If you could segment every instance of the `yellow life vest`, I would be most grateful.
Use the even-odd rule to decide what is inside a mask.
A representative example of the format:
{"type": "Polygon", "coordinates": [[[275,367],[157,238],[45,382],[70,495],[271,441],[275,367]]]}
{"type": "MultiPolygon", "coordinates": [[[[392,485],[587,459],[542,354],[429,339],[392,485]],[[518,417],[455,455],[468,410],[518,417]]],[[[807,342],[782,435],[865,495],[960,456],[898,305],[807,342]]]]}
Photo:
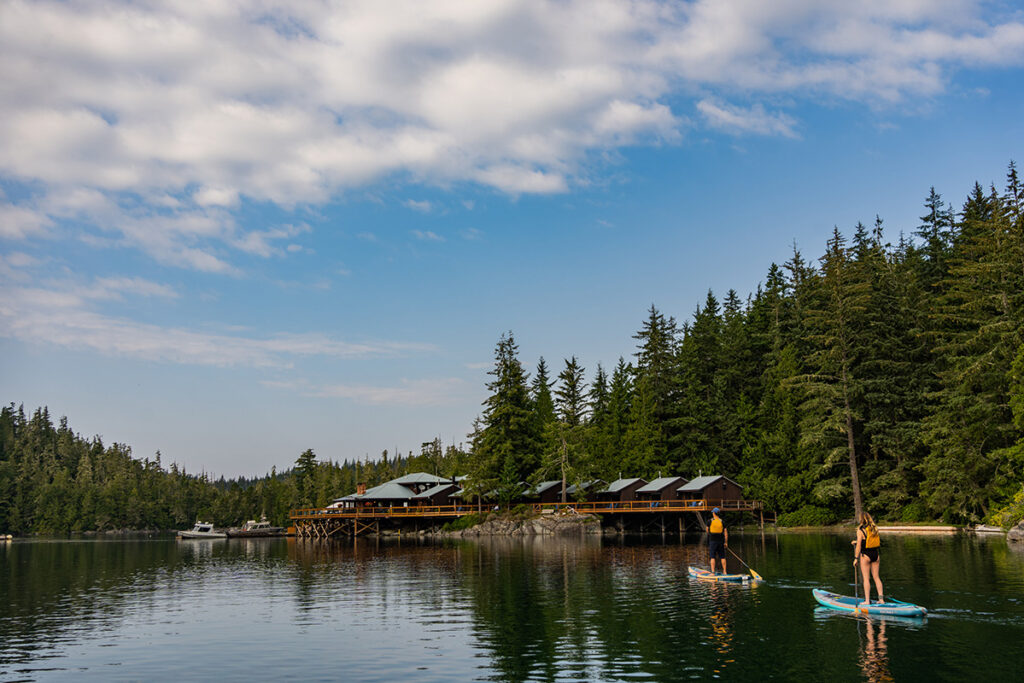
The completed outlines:
{"type": "Polygon", "coordinates": [[[709,532],[715,534],[719,534],[723,533],[724,529],[724,525],[721,519],[717,517],[713,517],[709,527],[709,532]]]}
{"type": "Polygon", "coordinates": [[[873,530],[866,526],[862,526],[861,529],[864,534],[864,548],[876,548],[880,547],[880,537],[876,529],[873,530]]]}

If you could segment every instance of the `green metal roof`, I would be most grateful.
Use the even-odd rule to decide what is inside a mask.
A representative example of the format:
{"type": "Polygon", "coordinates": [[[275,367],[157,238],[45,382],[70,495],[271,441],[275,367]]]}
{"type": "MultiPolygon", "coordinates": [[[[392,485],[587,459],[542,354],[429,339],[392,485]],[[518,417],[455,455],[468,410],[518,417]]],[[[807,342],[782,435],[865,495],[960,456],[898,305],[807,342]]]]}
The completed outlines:
{"type": "Polygon", "coordinates": [[[613,482],[605,489],[600,493],[617,493],[628,487],[636,482],[643,482],[646,486],[647,482],[641,478],[620,478],[613,482]]]}
{"type": "Polygon", "coordinates": [[[738,483],[722,475],[710,475],[706,476],[699,476],[686,484],[678,488],[677,491],[695,492],[701,490],[720,479],[725,479],[742,488],[738,483]]]}
{"type": "Polygon", "coordinates": [[[638,493],[654,492],[658,492],[675,482],[680,480],[687,481],[682,477],[662,477],[654,480],[637,490],[638,493]]]}
{"type": "Polygon", "coordinates": [[[356,494],[352,497],[357,500],[381,500],[410,499],[414,497],[414,492],[408,488],[392,481],[390,481],[367,490],[363,495],[356,494]]]}
{"type": "Polygon", "coordinates": [[[424,498],[423,499],[432,497],[453,488],[458,489],[458,485],[452,484],[449,480],[449,482],[435,486],[420,493],[413,496],[414,499],[424,498]]]}
{"type": "Polygon", "coordinates": [[[386,483],[392,483],[402,485],[429,484],[436,484],[450,482],[450,479],[422,472],[416,472],[407,474],[391,480],[386,483]]]}

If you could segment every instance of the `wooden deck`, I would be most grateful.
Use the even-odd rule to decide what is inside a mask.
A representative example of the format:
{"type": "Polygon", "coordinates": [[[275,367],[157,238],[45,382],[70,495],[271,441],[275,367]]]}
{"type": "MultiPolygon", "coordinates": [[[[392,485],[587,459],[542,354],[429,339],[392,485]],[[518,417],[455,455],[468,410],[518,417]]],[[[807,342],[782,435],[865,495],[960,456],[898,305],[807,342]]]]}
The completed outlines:
{"type": "MultiPolygon", "coordinates": [[[[474,505],[465,504],[437,506],[367,506],[344,508],[310,508],[291,510],[290,517],[300,538],[329,538],[335,535],[354,536],[380,531],[382,522],[416,522],[421,520],[432,526],[467,515],[504,509],[492,504],[474,505]]],[[[718,507],[724,512],[755,512],[763,515],[763,506],[759,500],[732,500],[710,503],[700,500],[670,500],[663,501],[597,502],[526,504],[535,514],[566,513],[637,516],[711,512],[711,508],[718,507]]],[[[704,525],[703,517],[698,515],[699,522],[704,525]]]]}

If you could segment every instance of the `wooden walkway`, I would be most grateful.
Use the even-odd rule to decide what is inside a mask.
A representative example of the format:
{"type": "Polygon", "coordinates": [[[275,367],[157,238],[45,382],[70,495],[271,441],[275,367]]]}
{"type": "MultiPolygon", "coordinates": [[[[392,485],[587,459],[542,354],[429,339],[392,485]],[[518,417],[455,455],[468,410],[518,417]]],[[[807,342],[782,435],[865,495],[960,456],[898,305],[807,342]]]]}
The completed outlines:
{"type": "MultiPolygon", "coordinates": [[[[381,531],[381,522],[414,522],[423,521],[432,526],[467,515],[506,509],[491,505],[464,505],[435,506],[369,506],[342,508],[311,508],[292,510],[290,514],[298,537],[325,539],[336,535],[355,536],[381,531]]],[[[711,508],[718,507],[724,512],[754,512],[760,514],[763,525],[763,506],[759,500],[731,500],[709,503],[703,500],[670,500],[662,501],[544,503],[525,504],[535,514],[587,514],[636,516],[710,512],[711,508]]],[[[700,525],[704,527],[704,518],[697,514],[700,525]]]]}

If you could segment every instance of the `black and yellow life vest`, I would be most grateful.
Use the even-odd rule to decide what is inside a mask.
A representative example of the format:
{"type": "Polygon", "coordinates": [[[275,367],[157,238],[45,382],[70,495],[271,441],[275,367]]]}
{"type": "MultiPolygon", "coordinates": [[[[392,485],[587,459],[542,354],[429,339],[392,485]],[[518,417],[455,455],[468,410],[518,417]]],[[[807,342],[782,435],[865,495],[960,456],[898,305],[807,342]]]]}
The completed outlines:
{"type": "Polygon", "coordinates": [[[862,548],[876,548],[880,547],[880,537],[877,531],[877,528],[873,528],[863,525],[860,528],[864,535],[864,539],[862,543],[862,548]]]}
{"type": "Polygon", "coordinates": [[[724,530],[724,525],[721,519],[714,516],[709,526],[709,532],[713,534],[722,534],[724,530]]]}

